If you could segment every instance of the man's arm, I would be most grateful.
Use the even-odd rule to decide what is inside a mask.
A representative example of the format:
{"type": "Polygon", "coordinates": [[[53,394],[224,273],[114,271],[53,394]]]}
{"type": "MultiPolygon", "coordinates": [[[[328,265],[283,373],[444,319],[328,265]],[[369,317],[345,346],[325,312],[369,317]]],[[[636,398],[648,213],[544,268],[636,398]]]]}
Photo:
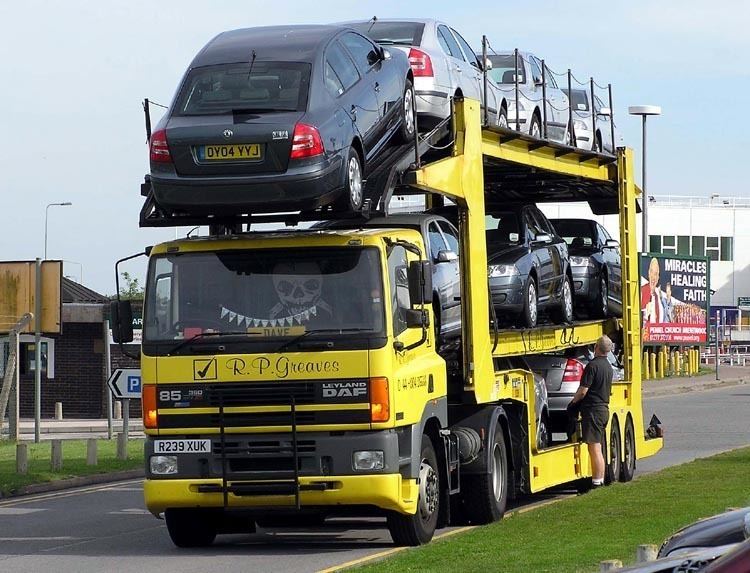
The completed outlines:
{"type": "Polygon", "coordinates": [[[589,388],[583,386],[579,386],[579,387],[571,401],[568,406],[573,405],[579,402],[584,398],[587,393],[589,388]]]}

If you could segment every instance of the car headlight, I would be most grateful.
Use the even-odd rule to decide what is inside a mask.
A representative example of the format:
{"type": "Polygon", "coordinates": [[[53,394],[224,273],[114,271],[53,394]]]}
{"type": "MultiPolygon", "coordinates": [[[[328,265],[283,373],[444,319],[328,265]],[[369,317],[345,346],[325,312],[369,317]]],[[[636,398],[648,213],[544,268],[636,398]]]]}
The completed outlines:
{"type": "Polygon", "coordinates": [[[171,456],[155,455],[150,457],[150,472],[155,475],[165,475],[176,474],[178,471],[177,456],[171,456]]]}
{"type": "Polygon", "coordinates": [[[571,265],[579,267],[586,267],[591,266],[591,260],[589,257],[585,257],[572,256],[570,259],[571,265]]]}
{"type": "MultiPolygon", "coordinates": [[[[508,105],[509,109],[516,109],[516,103],[515,99],[510,99],[508,105]]],[[[519,101],[518,104],[518,111],[522,111],[521,112],[525,111],[525,107],[523,103],[524,102],[519,101]]]]}
{"type": "Polygon", "coordinates": [[[579,120],[575,120],[573,123],[574,127],[575,130],[582,131],[586,131],[589,129],[588,128],[584,122],[579,120]]]}
{"type": "Polygon", "coordinates": [[[369,451],[368,449],[364,451],[355,451],[353,454],[353,465],[355,470],[382,470],[384,467],[384,452],[379,450],[369,451]]]}
{"type": "Polygon", "coordinates": [[[512,264],[506,265],[488,265],[488,278],[502,277],[506,277],[519,275],[519,272],[516,266],[512,264]]]}

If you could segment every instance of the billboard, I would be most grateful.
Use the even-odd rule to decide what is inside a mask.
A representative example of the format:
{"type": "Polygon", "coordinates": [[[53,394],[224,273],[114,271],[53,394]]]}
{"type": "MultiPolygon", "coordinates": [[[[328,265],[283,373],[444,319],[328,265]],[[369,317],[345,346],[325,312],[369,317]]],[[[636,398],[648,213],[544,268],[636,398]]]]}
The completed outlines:
{"type": "MultiPolygon", "coordinates": [[[[36,267],[35,261],[14,261],[10,262],[0,262],[0,333],[8,332],[25,313],[35,313],[36,267]]],[[[41,312],[40,331],[46,334],[60,334],[61,328],[62,260],[45,260],[41,266],[41,312]]],[[[33,320],[22,332],[27,333],[34,332],[35,325],[33,320]]]]}
{"type": "Polygon", "coordinates": [[[695,345],[707,343],[709,298],[710,264],[708,257],[690,257],[678,255],[652,254],[642,254],[640,263],[641,287],[641,310],[643,333],[643,344],[648,345],[695,345]]]}

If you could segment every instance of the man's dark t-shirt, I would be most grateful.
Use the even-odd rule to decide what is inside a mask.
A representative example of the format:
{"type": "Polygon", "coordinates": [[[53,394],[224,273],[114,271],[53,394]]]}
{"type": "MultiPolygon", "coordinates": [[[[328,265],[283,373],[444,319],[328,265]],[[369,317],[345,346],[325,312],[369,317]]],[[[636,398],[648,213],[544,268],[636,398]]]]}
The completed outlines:
{"type": "Polygon", "coordinates": [[[580,385],[589,389],[580,404],[582,410],[589,410],[597,407],[608,406],[610,398],[611,388],[613,377],[613,370],[606,356],[597,356],[585,368],[581,380],[580,385]]]}

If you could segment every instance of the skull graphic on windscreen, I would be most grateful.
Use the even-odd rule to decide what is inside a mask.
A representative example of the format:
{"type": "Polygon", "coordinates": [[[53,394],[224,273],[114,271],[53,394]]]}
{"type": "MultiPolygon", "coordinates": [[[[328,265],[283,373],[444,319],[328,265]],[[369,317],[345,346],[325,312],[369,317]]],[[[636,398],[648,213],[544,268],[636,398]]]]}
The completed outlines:
{"type": "Polygon", "coordinates": [[[320,269],[317,263],[310,261],[290,262],[279,263],[275,266],[273,272],[273,284],[280,303],[272,309],[271,318],[275,318],[284,314],[288,316],[299,314],[309,310],[320,301],[322,285],[322,279],[320,269]]]}

